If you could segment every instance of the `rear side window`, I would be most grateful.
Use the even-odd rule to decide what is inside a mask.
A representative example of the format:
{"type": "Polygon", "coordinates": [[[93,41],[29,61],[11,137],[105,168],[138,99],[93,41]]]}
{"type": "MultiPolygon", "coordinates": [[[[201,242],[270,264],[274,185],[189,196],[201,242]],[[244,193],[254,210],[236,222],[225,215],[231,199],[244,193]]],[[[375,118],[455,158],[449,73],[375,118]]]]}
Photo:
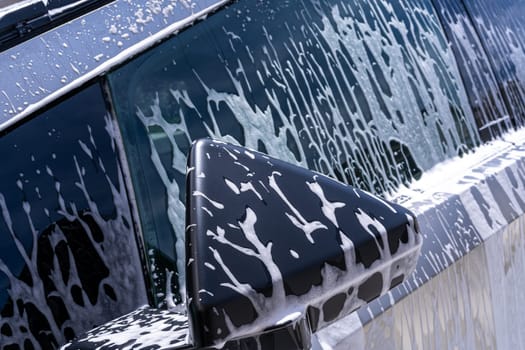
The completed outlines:
{"type": "Polygon", "coordinates": [[[464,2],[467,10],[480,35],[480,39],[491,61],[498,84],[498,88],[506,101],[510,114],[513,118],[514,125],[521,126],[525,124],[525,9],[522,1],[516,0],[491,1],[483,0],[469,0],[464,2]]]}
{"type": "Polygon", "coordinates": [[[2,346],[12,345],[27,349],[50,349],[64,343],[80,333],[132,310],[147,301],[137,248],[122,174],[116,153],[112,123],[107,115],[101,90],[98,85],[93,85],[0,137],[0,154],[3,164],[0,168],[0,285],[0,337],[2,346]]]}
{"type": "MultiPolygon", "coordinates": [[[[491,57],[486,53],[485,45],[478,36],[478,31],[482,30],[482,38],[490,33],[483,32],[489,28],[478,28],[472,23],[471,18],[463,3],[453,0],[440,0],[435,2],[439,14],[442,19],[445,29],[458,63],[480,135],[484,141],[497,137],[513,126],[513,122],[507,103],[505,89],[500,85],[491,65],[491,57]]],[[[512,107],[519,109],[519,105],[512,107]]]]}
{"type": "Polygon", "coordinates": [[[323,0],[308,2],[237,2],[146,53],[109,75],[114,106],[122,129],[138,201],[144,235],[152,261],[152,277],[160,303],[164,291],[166,270],[178,273],[173,285],[184,283],[184,193],[185,155],[193,139],[207,136],[247,146],[284,160],[304,166],[375,193],[385,193],[411,181],[438,162],[465,152],[479,143],[479,136],[455,60],[430,1],[407,0],[384,2],[323,0]]]}

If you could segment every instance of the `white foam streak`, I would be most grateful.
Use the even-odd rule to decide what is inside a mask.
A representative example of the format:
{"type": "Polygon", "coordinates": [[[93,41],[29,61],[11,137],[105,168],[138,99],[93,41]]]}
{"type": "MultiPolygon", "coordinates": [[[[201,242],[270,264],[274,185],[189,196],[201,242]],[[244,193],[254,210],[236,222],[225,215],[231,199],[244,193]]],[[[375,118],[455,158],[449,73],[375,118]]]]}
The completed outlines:
{"type": "Polygon", "coordinates": [[[222,203],[215,201],[211,199],[205,194],[199,191],[193,191],[192,195],[196,197],[201,197],[205,199],[216,208],[219,209],[224,209],[224,205],[222,203]]]}
{"type": "Polygon", "coordinates": [[[289,200],[278,185],[275,179],[276,175],[280,176],[282,175],[278,172],[273,171],[271,176],[268,177],[270,186],[279,196],[292,212],[294,214],[285,213],[286,215],[294,225],[303,231],[309,242],[313,244],[314,242],[312,235],[313,232],[319,229],[328,229],[325,225],[318,221],[307,221],[289,200]]]}
{"type": "Polygon", "coordinates": [[[319,183],[315,182],[311,183],[307,182],[309,188],[321,201],[321,209],[326,218],[327,218],[333,223],[335,227],[339,227],[335,213],[335,209],[342,208],[347,204],[340,202],[331,202],[326,199],[324,192],[319,183]]]}

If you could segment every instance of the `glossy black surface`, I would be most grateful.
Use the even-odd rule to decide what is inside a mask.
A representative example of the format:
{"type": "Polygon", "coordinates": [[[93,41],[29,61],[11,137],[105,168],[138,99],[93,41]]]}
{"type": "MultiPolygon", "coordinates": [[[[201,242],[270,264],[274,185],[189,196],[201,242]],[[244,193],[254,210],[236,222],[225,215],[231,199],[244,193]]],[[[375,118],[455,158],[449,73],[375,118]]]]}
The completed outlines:
{"type": "Polygon", "coordinates": [[[187,333],[188,329],[187,318],[184,314],[143,306],[129,313],[87,332],[66,346],[61,350],[81,350],[88,349],[109,350],[126,349],[143,350],[166,349],[185,349],[189,348],[187,333]]]}
{"type": "Polygon", "coordinates": [[[525,126],[525,70],[523,69],[525,61],[525,7],[522,0],[501,0],[497,1],[483,0],[464,0],[463,3],[470,17],[485,51],[489,58],[497,81],[498,90],[505,100],[512,122],[514,126],[525,126]]]}
{"type": "Polygon", "coordinates": [[[0,157],[4,160],[0,174],[0,347],[15,349],[53,349],[82,332],[132,310],[146,301],[143,279],[127,196],[115,147],[114,130],[108,115],[100,86],[95,84],[86,88],[67,100],[52,107],[0,137],[0,157]]]}
{"type": "Polygon", "coordinates": [[[229,339],[258,333],[269,327],[286,322],[288,318],[306,314],[308,308],[310,325],[313,330],[320,328],[384,293],[401,282],[413,269],[419,252],[420,238],[414,216],[404,208],[316,173],[238,146],[205,139],[195,142],[189,157],[187,180],[187,285],[188,307],[196,345],[203,346],[218,344],[229,339]]]}
{"type": "Polygon", "coordinates": [[[490,53],[486,52],[484,43],[478,35],[479,31],[472,21],[471,14],[467,11],[464,2],[452,0],[435,0],[436,11],[439,15],[457,62],[473,114],[482,140],[486,141],[502,135],[505,131],[512,127],[512,122],[509,111],[513,110],[507,104],[504,91],[498,84],[491,61],[490,53]]]}
{"type": "MultiPolygon", "coordinates": [[[[216,349],[216,347],[194,347],[190,342],[187,316],[176,312],[157,309],[144,306],[132,312],[96,328],[82,335],[74,341],[65,346],[62,350],[86,350],[90,349],[105,350],[127,349],[142,350],[171,349],[191,349],[195,350],[216,349]]],[[[254,349],[263,350],[285,349],[290,350],[311,350],[311,332],[308,319],[304,317],[299,317],[282,325],[276,326],[252,336],[230,341],[224,344],[222,350],[250,350],[254,349]]]]}

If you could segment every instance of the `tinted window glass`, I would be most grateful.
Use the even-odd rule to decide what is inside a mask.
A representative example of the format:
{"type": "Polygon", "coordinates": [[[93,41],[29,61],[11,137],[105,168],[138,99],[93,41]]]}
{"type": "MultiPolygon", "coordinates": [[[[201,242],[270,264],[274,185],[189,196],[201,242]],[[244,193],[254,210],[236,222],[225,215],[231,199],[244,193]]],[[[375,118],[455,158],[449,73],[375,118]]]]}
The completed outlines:
{"type": "Polygon", "coordinates": [[[498,87],[505,100],[516,125],[523,125],[525,120],[525,7],[522,1],[514,0],[493,1],[481,0],[466,0],[464,3],[479,33],[479,37],[491,60],[498,83],[498,87]]]}
{"type": "MultiPolygon", "coordinates": [[[[401,184],[407,183],[441,160],[460,154],[478,143],[479,138],[455,62],[429,1],[327,1],[284,2],[275,1],[235,3],[124,66],[109,77],[117,114],[121,123],[138,197],[144,233],[152,252],[174,261],[178,254],[179,283],[183,283],[184,189],[185,155],[193,139],[209,136],[263,151],[275,157],[308,167],[364,189],[379,193],[391,191],[401,184]]],[[[154,274],[157,285],[164,286],[164,267],[156,263],[154,274]]]]}
{"type": "Polygon", "coordinates": [[[448,36],[452,44],[451,46],[456,56],[461,73],[480,134],[483,140],[488,140],[503,133],[512,125],[508,110],[505,103],[504,95],[499,86],[490,64],[490,60],[486,54],[475,27],[466,11],[462,2],[451,0],[437,0],[436,3],[448,36]]]}
{"type": "Polygon", "coordinates": [[[131,310],[147,301],[122,173],[117,160],[112,123],[107,114],[99,85],[94,85],[0,137],[0,156],[3,161],[0,173],[0,327],[2,344],[26,344],[24,348],[51,349],[79,333],[131,310]]]}

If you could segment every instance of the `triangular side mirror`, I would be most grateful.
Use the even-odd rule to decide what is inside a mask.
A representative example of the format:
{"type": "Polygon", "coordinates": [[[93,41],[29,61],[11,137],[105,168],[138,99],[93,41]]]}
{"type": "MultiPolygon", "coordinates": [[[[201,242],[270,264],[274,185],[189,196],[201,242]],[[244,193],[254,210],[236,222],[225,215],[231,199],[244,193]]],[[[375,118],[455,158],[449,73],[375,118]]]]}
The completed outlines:
{"type": "Polygon", "coordinates": [[[402,207],[322,175],[241,147],[207,139],[194,142],[188,161],[186,217],[187,273],[188,310],[196,346],[219,346],[230,340],[250,337],[299,319],[307,319],[307,326],[313,331],[319,329],[378,297],[403,281],[415,268],[421,245],[421,238],[414,215],[402,207]]]}

